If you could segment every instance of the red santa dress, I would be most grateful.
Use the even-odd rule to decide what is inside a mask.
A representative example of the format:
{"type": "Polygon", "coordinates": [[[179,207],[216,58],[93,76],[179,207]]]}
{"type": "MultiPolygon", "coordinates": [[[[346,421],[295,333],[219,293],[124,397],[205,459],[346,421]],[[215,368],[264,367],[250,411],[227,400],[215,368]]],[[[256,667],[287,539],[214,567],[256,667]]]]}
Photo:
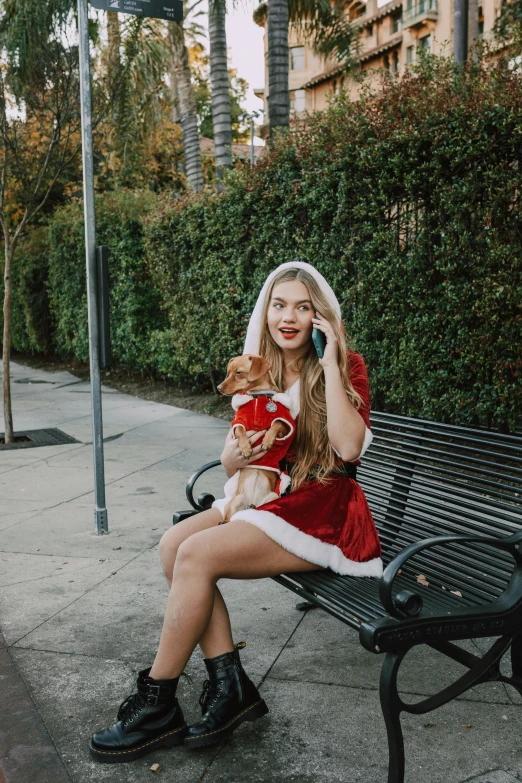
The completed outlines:
{"type": "MultiPolygon", "coordinates": [[[[231,517],[231,521],[239,520],[253,524],[286,549],[305,560],[343,575],[380,577],[382,573],[381,546],[368,503],[361,487],[355,479],[342,474],[334,474],[329,482],[322,484],[313,477],[297,489],[255,509],[241,510],[231,517]]],[[[361,457],[369,446],[373,438],[370,426],[370,399],[367,373],[363,357],[352,351],[348,351],[350,381],[355,391],[361,396],[363,404],[358,411],[367,427],[361,457]]],[[[292,399],[294,410],[299,409],[299,379],[285,392],[292,399]]],[[[220,508],[228,501],[224,498],[215,502],[214,506],[220,508]]],[[[230,491],[234,482],[235,475],[228,483],[230,491]]],[[[286,458],[291,461],[293,457],[290,452],[286,458]]],[[[353,464],[360,465],[360,457],[353,464]]],[[[339,456],[338,465],[342,466],[342,461],[339,456]]]]}

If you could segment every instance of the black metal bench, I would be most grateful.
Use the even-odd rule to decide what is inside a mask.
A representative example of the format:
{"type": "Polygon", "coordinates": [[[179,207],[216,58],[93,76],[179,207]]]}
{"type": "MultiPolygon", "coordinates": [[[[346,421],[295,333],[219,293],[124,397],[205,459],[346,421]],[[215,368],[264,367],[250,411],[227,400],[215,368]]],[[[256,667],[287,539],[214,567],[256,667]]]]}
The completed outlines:
{"type": "MultiPolygon", "coordinates": [[[[340,576],[328,571],[276,576],[274,580],[359,632],[361,644],[370,652],[385,654],[380,678],[380,699],[388,735],[389,751],[388,783],[404,783],[404,747],[400,719],[401,711],[420,714],[436,709],[478,684],[493,680],[509,683],[522,694],[522,437],[501,434],[374,412],[371,419],[375,438],[357,476],[367,496],[381,538],[385,571],[381,580],[340,576]],[[398,696],[397,677],[402,660],[413,646],[426,644],[463,665],[468,670],[450,686],[416,704],[406,703],[398,696]],[[481,658],[453,642],[481,637],[498,637],[481,658]],[[500,661],[511,650],[512,677],[500,672],[500,661]]],[[[211,506],[214,498],[206,492],[193,501],[194,484],[205,471],[221,464],[215,460],[194,473],[187,486],[187,497],[194,510],[174,513],[174,523],[211,506]]]]}

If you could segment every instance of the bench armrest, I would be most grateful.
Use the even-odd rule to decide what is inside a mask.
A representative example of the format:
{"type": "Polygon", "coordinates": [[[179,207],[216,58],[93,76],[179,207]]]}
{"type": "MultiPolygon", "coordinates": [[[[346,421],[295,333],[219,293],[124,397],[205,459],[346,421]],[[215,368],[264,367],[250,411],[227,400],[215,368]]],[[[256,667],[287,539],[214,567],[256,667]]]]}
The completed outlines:
{"type": "Polygon", "coordinates": [[[455,543],[473,543],[496,547],[506,550],[512,555],[518,565],[522,565],[522,530],[517,533],[503,538],[475,535],[465,535],[461,534],[437,536],[422,540],[409,545],[392,560],[385,569],[379,585],[379,596],[383,606],[391,616],[401,619],[408,614],[404,609],[397,605],[393,597],[393,587],[396,576],[410,558],[419,553],[437,546],[455,543]]]}
{"type": "Polygon", "coordinates": [[[206,464],[196,471],[190,478],[186,486],[186,496],[193,509],[199,512],[207,510],[211,507],[215,499],[214,496],[209,493],[203,493],[199,495],[197,501],[194,500],[193,494],[194,486],[201,475],[208,470],[222,465],[220,460],[215,460],[206,464]]]}

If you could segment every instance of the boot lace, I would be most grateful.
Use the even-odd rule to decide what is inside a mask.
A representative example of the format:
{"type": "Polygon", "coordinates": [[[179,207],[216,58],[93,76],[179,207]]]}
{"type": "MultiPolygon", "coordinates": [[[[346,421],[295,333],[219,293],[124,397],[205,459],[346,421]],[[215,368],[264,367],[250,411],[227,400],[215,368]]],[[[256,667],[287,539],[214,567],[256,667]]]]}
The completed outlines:
{"type": "Polygon", "coordinates": [[[140,693],[135,693],[125,699],[120,706],[117,715],[117,720],[122,721],[124,725],[126,725],[134,720],[135,717],[140,713],[147,703],[145,698],[140,693]]]}
{"type": "Polygon", "coordinates": [[[199,703],[202,708],[202,711],[205,712],[216,704],[218,699],[222,692],[222,681],[218,681],[214,684],[208,679],[204,681],[203,690],[199,699],[199,703]]]}

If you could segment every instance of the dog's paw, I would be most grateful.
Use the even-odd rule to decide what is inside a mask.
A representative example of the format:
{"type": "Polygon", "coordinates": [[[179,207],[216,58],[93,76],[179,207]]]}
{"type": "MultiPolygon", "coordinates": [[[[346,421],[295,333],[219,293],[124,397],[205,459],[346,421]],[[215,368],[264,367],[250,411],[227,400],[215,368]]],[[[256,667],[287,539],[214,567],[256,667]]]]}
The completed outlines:
{"type": "Polygon", "coordinates": [[[275,440],[276,439],[267,433],[263,439],[262,446],[262,450],[266,452],[270,450],[274,444],[275,440]]]}
{"type": "Polygon", "coordinates": [[[251,457],[253,453],[252,447],[250,446],[246,446],[244,447],[240,447],[240,450],[244,458],[248,458],[247,459],[251,457]]]}

